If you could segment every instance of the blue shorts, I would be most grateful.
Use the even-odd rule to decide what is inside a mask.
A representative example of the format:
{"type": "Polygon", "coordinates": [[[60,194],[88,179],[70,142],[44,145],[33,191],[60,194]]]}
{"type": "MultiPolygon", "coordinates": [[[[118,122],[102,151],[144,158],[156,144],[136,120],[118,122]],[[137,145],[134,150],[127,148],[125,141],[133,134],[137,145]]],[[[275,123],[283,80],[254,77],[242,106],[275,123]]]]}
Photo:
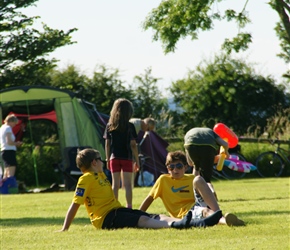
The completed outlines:
{"type": "Polygon", "coordinates": [[[124,208],[119,208],[113,210],[108,213],[104,220],[102,227],[102,229],[108,229],[129,228],[137,228],[138,222],[141,216],[145,216],[149,217],[151,216],[147,213],[143,211],[134,209],[124,208]]]}
{"type": "Polygon", "coordinates": [[[1,151],[1,154],[4,165],[4,167],[17,166],[16,155],[16,151],[14,150],[3,150],[5,151],[1,151]]]}

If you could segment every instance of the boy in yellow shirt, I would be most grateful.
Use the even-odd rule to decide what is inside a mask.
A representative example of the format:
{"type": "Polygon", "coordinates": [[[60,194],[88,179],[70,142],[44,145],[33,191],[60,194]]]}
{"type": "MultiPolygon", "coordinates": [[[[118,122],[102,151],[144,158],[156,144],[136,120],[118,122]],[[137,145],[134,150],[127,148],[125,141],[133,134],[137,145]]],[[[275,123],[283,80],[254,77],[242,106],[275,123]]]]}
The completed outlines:
{"type": "Polygon", "coordinates": [[[67,212],[61,231],[67,231],[69,228],[81,204],[84,204],[87,210],[88,215],[94,227],[98,229],[138,228],[151,228],[155,229],[162,228],[176,228],[181,229],[191,227],[190,223],[192,216],[191,211],[185,215],[182,219],[178,219],[169,217],[165,217],[158,219],[152,219],[148,213],[138,210],[122,207],[119,201],[115,197],[110,183],[103,171],[103,163],[100,156],[100,153],[96,150],[88,148],[78,152],[76,159],[77,167],[82,171],[83,175],[79,178],[73,200],[67,212]]]}
{"type": "MultiPolygon", "coordinates": [[[[191,174],[185,174],[187,166],[187,159],[185,154],[181,151],[177,151],[173,152],[169,152],[166,159],[166,165],[169,173],[161,175],[157,180],[148,195],[142,203],[139,209],[146,212],[147,210],[154,200],[160,197],[166,209],[172,218],[183,218],[191,210],[193,214],[193,218],[191,225],[196,222],[197,219],[205,218],[205,224],[206,225],[197,223],[196,226],[213,226],[213,219],[208,223],[206,218],[210,217],[219,211],[220,209],[215,197],[206,182],[202,176],[195,176],[191,174]]],[[[238,219],[234,214],[226,214],[225,217],[220,216],[219,220],[215,220],[216,223],[226,224],[230,226],[239,226],[244,225],[243,221],[238,219]]]]}

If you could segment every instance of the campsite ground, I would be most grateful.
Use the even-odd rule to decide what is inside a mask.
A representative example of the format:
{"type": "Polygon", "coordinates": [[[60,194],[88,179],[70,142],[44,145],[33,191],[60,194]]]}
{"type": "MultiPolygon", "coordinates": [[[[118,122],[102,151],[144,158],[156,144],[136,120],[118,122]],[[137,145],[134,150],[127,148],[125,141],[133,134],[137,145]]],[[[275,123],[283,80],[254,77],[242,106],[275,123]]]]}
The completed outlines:
{"type": "MultiPolygon", "coordinates": [[[[194,249],[289,249],[289,226],[290,222],[289,207],[289,184],[290,178],[280,178],[260,179],[246,179],[230,181],[218,181],[214,182],[219,198],[220,206],[224,213],[233,212],[246,221],[246,227],[232,227],[218,225],[211,228],[182,230],[168,229],[157,230],[137,229],[128,229],[107,231],[95,230],[90,224],[84,206],[81,207],[69,231],[64,233],[55,233],[61,228],[66,211],[72,200],[73,192],[59,192],[55,193],[4,195],[0,196],[1,202],[1,249],[105,249],[175,249],[179,250],[194,249]]],[[[134,209],[138,207],[149,191],[149,188],[134,188],[134,209]]],[[[161,203],[158,199],[152,205],[149,212],[160,213],[166,213],[161,203]]],[[[120,200],[124,205],[124,191],[120,190],[120,200]]]]}

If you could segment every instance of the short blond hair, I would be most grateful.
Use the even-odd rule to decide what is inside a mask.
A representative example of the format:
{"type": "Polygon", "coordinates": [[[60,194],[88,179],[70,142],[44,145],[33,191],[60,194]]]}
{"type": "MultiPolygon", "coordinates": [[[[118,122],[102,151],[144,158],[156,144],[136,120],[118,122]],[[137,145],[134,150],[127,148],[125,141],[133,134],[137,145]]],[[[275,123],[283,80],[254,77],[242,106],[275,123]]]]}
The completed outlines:
{"type": "Polygon", "coordinates": [[[18,118],[13,114],[11,114],[7,116],[4,121],[5,123],[14,122],[18,123],[18,118]]]}
{"type": "Polygon", "coordinates": [[[148,129],[150,126],[153,131],[156,125],[156,121],[152,118],[148,117],[149,118],[145,118],[143,121],[147,126],[148,124],[148,129]]]}

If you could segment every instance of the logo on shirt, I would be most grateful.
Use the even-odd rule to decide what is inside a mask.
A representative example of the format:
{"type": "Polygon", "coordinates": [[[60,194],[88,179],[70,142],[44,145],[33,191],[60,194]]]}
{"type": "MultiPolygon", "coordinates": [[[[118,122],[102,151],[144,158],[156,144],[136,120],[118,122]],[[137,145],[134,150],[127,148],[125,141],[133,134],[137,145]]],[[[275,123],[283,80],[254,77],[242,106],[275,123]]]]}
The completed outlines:
{"type": "Polygon", "coordinates": [[[179,192],[183,192],[184,189],[190,186],[188,185],[186,186],[182,186],[178,188],[174,188],[174,186],[171,187],[172,192],[176,193],[179,192]]]}
{"type": "Polygon", "coordinates": [[[84,196],[85,189],[83,188],[77,188],[76,190],[76,194],[74,195],[82,197],[84,196]]]}

